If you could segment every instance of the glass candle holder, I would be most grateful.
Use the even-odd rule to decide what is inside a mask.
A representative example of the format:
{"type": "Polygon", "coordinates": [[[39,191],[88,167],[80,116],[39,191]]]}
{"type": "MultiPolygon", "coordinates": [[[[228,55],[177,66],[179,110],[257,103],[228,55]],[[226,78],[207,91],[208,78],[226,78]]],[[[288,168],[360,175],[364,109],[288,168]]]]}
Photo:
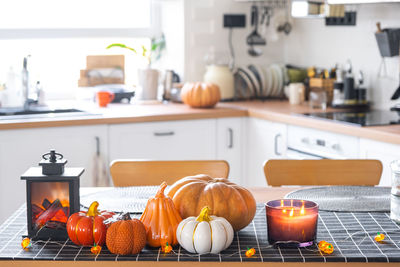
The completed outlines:
{"type": "Polygon", "coordinates": [[[316,238],[318,215],[318,204],[312,201],[292,199],[281,199],[269,201],[265,204],[266,208],[266,213],[268,232],[268,240],[270,244],[277,245],[282,245],[302,247],[313,245],[316,238]]]}
{"type": "Polygon", "coordinates": [[[400,224],[400,160],[396,160],[391,163],[391,169],[392,173],[391,175],[392,179],[391,198],[391,216],[390,214],[391,219],[395,221],[396,223],[400,224]]]}

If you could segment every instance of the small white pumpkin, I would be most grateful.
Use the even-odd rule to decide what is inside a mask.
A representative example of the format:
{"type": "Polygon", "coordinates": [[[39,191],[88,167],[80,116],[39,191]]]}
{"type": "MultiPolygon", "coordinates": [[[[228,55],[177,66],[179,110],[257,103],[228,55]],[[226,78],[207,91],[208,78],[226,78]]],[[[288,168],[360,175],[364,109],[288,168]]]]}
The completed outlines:
{"type": "Polygon", "coordinates": [[[205,253],[212,253],[216,254],[230,246],[234,236],[234,232],[230,223],[224,217],[211,216],[209,215],[210,207],[204,207],[197,218],[192,216],[185,219],[179,223],[176,234],[178,242],[183,248],[192,253],[204,254],[205,253]]]}

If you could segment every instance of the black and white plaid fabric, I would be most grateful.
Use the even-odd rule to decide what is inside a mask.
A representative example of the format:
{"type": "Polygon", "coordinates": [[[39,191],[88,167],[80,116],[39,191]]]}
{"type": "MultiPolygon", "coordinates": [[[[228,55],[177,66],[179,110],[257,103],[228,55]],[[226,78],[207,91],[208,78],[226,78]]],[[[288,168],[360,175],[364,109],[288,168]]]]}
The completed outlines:
{"type": "MultiPolygon", "coordinates": [[[[0,260],[11,259],[20,260],[24,259],[45,260],[60,260],[75,261],[79,260],[100,261],[211,261],[230,261],[243,262],[247,261],[268,262],[272,261],[283,262],[400,262],[400,227],[389,218],[390,214],[383,212],[331,212],[321,211],[319,215],[317,241],[324,240],[333,244],[335,250],[333,254],[327,255],[318,250],[316,245],[306,248],[281,248],[271,246],[267,240],[267,231],[264,205],[258,205],[257,213],[252,223],[242,230],[236,233],[233,242],[229,248],[217,255],[192,255],[179,246],[174,247],[173,253],[163,254],[160,249],[147,247],[138,255],[125,256],[112,254],[104,247],[99,255],[91,254],[89,247],[78,247],[68,240],[64,242],[55,242],[50,240],[34,241],[32,246],[27,252],[21,248],[22,237],[26,232],[26,209],[24,205],[13,214],[0,228],[0,260]],[[378,243],[373,239],[377,232],[385,234],[385,242],[378,243]],[[250,258],[245,257],[246,248],[255,248],[256,254],[250,258]]],[[[139,213],[132,216],[138,218],[139,213]]]]}

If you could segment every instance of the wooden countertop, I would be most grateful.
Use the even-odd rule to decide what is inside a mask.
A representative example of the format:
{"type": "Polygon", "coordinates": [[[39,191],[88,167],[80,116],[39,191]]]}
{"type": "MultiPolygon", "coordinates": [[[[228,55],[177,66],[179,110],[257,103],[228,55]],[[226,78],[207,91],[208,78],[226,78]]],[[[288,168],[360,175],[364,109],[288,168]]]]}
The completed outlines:
{"type": "MultiPolygon", "coordinates": [[[[245,117],[247,116],[277,122],[306,127],[332,132],[360,137],[385,142],[396,144],[400,144],[400,125],[361,127],[310,118],[303,116],[296,115],[296,113],[319,112],[320,110],[312,109],[306,105],[290,105],[287,101],[275,100],[267,101],[255,101],[219,103],[216,108],[210,109],[193,109],[181,104],[153,102],[142,104],[125,105],[123,104],[113,104],[106,108],[98,108],[92,104],[79,105],[75,108],[81,108],[97,115],[45,118],[37,118],[17,120],[0,120],[0,130],[46,127],[75,126],[81,125],[110,124],[161,121],[202,119],[236,117],[245,117]]],[[[328,108],[327,111],[334,110],[328,108]]]]}
{"type": "Polygon", "coordinates": [[[183,120],[206,119],[230,117],[238,117],[247,116],[247,111],[243,109],[239,109],[221,106],[211,109],[193,109],[183,104],[152,102],[147,103],[127,105],[129,104],[111,104],[106,108],[99,108],[91,104],[77,104],[73,107],[75,108],[87,111],[94,115],[71,116],[69,117],[37,118],[5,120],[0,120],[0,130],[9,129],[37,128],[42,127],[51,127],[72,126],[102,124],[116,124],[140,122],[168,121],[177,120],[183,120]]]}

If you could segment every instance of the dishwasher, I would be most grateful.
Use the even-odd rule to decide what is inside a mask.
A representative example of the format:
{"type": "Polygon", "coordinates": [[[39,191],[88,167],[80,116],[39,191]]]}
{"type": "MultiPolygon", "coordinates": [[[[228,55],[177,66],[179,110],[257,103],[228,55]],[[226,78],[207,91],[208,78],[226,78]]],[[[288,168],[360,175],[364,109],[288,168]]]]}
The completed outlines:
{"type": "Polygon", "coordinates": [[[290,125],[288,128],[286,158],[291,159],[355,159],[359,157],[359,141],[357,137],[318,130],[314,129],[290,125]]]}

